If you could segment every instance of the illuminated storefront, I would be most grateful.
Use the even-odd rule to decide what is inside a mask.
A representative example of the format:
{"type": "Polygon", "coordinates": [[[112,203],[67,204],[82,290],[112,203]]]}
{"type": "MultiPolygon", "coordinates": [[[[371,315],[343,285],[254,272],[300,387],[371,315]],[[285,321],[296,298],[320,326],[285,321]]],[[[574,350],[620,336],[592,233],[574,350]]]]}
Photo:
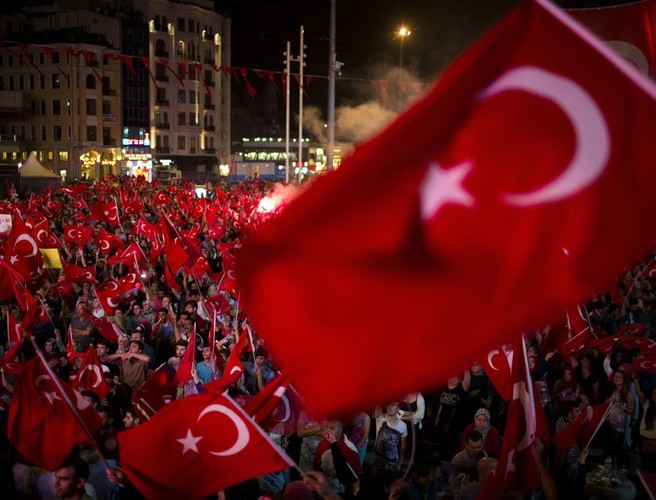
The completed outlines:
{"type": "Polygon", "coordinates": [[[125,127],[123,130],[122,145],[122,155],[123,159],[122,164],[122,174],[132,176],[143,176],[148,182],[152,181],[153,161],[150,151],[150,135],[145,129],[125,127]]]}

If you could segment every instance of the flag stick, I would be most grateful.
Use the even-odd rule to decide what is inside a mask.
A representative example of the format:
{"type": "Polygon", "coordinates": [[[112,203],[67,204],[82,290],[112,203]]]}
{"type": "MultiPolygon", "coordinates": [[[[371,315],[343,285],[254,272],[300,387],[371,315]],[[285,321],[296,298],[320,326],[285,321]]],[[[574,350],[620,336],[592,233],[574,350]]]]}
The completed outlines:
{"type": "Polygon", "coordinates": [[[588,442],[584,448],[585,449],[587,449],[590,445],[592,441],[602,425],[604,423],[608,416],[610,412],[611,406],[615,403],[611,402],[610,401],[605,411],[603,416],[600,420],[594,432],[591,436],[588,442]]]}
{"type": "Polygon", "coordinates": [[[35,351],[41,362],[63,399],[83,430],[89,438],[94,448],[98,451],[99,457],[108,469],[112,468],[103,454],[102,450],[85,422],[75,408],[67,393],[64,389],[59,378],[52,370],[45,358],[41,350],[37,344],[33,335],[31,335],[30,340],[35,351]]]}

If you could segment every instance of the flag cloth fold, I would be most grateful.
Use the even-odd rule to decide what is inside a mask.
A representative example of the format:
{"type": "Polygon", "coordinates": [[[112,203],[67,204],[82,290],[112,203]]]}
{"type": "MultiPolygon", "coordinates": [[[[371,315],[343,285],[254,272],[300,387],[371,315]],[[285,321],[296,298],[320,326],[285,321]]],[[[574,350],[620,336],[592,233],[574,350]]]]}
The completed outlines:
{"type": "Polygon", "coordinates": [[[293,463],[282,450],[276,447],[257,426],[229,396],[213,392],[207,392],[178,400],[164,407],[147,422],[129,430],[118,433],[119,448],[121,452],[121,464],[127,477],[146,498],[174,498],[199,499],[250,478],[291,467],[293,463]],[[194,479],[190,481],[180,480],[185,477],[194,479]]]}
{"type": "Polygon", "coordinates": [[[100,415],[83,396],[65,383],[60,384],[67,395],[62,393],[53,380],[53,375],[45,366],[41,358],[37,356],[25,364],[23,372],[18,376],[9,410],[7,435],[10,441],[18,451],[37,466],[52,471],[61,464],[76,443],[89,443],[89,437],[73,414],[65,399],[68,398],[76,408],[77,412],[92,434],[97,434],[102,423],[100,415]]]}
{"type": "Polygon", "coordinates": [[[656,201],[650,190],[656,180],[651,152],[656,126],[656,92],[653,83],[547,0],[523,2],[452,65],[428,93],[386,129],[345,158],[339,169],[317,180],[276,218],[266,223],[245,242],[238,259],[241,296],[256,329],[317,417],[347,415],[417,390],[429,390],[518,334],[554,322],[569,307],[612,284],[623,267],[642,259],[654,245],[656,201]],[[311,355],[325,351],[326,345],[341,346],[339,368],[330,356],[311,355]],[[395,375],[380,383],[381,370],[393,366],[395,375]]]}

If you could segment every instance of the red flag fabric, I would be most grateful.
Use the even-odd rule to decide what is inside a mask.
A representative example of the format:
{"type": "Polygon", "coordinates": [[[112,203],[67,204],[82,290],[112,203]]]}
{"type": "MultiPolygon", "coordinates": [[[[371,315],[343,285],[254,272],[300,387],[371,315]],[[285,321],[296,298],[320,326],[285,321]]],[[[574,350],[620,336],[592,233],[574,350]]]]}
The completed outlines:
{"type": "Polygon", "coordinates": [[[118,433],[119,448],[121,452],[121,465],[132,484],[147,498],[177,498],[200,499],[227,487],[259,475],[284,469],[293,465],[292,461],[268,439],[258,427],[230,397],[214,392],[208,392],[177,400],[163,408],[149,421],[132,429],[118,433]],[[180,477],[193,477],[194,481],[181,481],[180,477]],[[161,460],[164,455],[168,460],[161,460]]]}
{"type": "Polygon", "coordinates": [[[131,401],[136,411],[140,413],[142,421],[150,420],[157,412],[173,399],[175,399],[176,392],[175,375],[175,370],[166,364],[162,364],[155,370],[150,375],[146,381],[133,392],[131,401]]]}
{"type": "Polygon", "coordinates": [[[85,283],[94,284],[96,277],[95,266],[89,266],[83,267],[68,263],[62,257],[61,262],[64,273],[68,282],[80,284],[85,283]]]}
{"type": "Polygon", "coordinates": [[[112,316],[121,300],[119,296],[119,290],[120,286],[118,281],[114,278],[110,278],[101,284],[95,287],[96,295],[105,313],[112,316]]]}
{"type": "Polygon", "coordinates": [[[656,93],[651,82],[546,0],[523,2],[443,74],[431,91],[381,133],[357,149],[336,171],[317,180],[277,218],[266,223],[246,241],[239,259],[242,300],[280,367],[288,373],[317,416],[344,414],[420,389],[429,390],[512,335],[550,323],[573,304],[614,283],[618,270],[646,253],[654,246],[652,226],[656,203],[650,189],[656,180],[650,153],[655,131],[656,93]],[[400,349],[370,349],[374,346],[398,344],[398,325],[380,312],[398,310],[400,298],[411,307],[404,310],[404,331],[411,332],[400,349]],[[306,354],[321,351],[328,342],[356,347],[343,352],[342,368],[335,371],[331,361],[306,354]],[[401,373],[380,385],[379,366],[402,366],[401,373]],[[467,336],[470,342],[451,342],[455,331],[467,336]],[[617,107],[618,98],[631,105],[617,107]]]}
{"type": "Polygon", "coordinates": [[[503,400],[508,401],[512,396],[511,369],[513,356],[513,352],[507,352],[502,345],[500,348],[490,351],[486,357],[480,363],[491,382],[498,393],[503,400]]]}
{"type": "Polygon", "coordinates": [[[654,374],[656,374],[656,356],[644,356],[642,357],[638,357],[633,360],[633,368],[634,372],[644,372],[654,374]]]}
{"type": "Polygon", "coordinates": [[[183,357],[181,360],[176,373],[175,380],[177,385],[182,385],[189,381],[192,377],[191,370],[195,363],[196,347],[196,333],[195,327],[188,339],[188,345],[183,357]]]}
{"type": "Polygon", "coordinates": [[[638,70],[645,74],[653,77],[656,73],[654,42],[652,36],[654,28],[651,19],[649,1],[638,1],[622,5],[614,5],[606,7],[571,9],[567,12],[593,32],[622,56],[635,65],[638,70]]]}
{"type": "Polygon", "coordinates": [[[108,263],[114,265],[120,263],[124,264],[134,271],[137,272],[136,266],[142,266],[147,264],[147,260],[143,251],[139,245],[135,242],[132,242],[120,255],[116,255],[108,258],[108,263]]]}
{"type": "Polygon", "coordinates": [[[93,238],[93,228],[90,226],[64,225],[64,233],[63,240],[72,243],[76,243],[80,248],[90,242],[93,238]]]}
{"type": "Polygon", "coordinates": [[[115,323],[109,320],[107,316],[98,317],[85,309],[84,312],[85,316],[90,320],[96,330],[106,339],[112,343],[117,343],[119,334],[122,333],[121,331],[115,323]]]}
{"type": "Polygon", "coordinates": [[[522,490],[526,494],[532,493],[538,485],[537,466],[529,447],[532,446],[537,432],[536,410],[533,389],[533,381],[528,363],[525,342],[521,338],[514,344],[512,376],[513,395],[508,407],[506,424],[503,442],[495,477],[489,487],[487,498],[499,498],[502,492],[508,490],[522,490]]]}
{"type": "Polygon", "coordinates": [[[178,234],[166,215],[162,214],[162,219],[161,223],[164,240],[164,247],[166,259],[170,267],[173,274],[177,274],[181,267],[189,260],[189,256],[180,241],[178,234]]]}
{"type": "Polygon", "coordinates": [[[584,421],[577,439],[583,448],[585,448],[589,446],[593,438],[608,416],[613,403],[596,405],[589,407],[591,409],[586,411],[587,416],[584,421]]]}
{"type": "Polygon", "coordinates": [[[29,229],[18,212],[15,211],[12,218],[12,224],[8,237],[3,246],[3,251],[4,257],[14,268],[19,273],[26,279],[37,271],[41,261],[41,255],[38,250],[38,246],[29,229]]]}
{"type": "Polygon", "coordinates": [[[603,417],[609,408],[608,404],[591,405],[580,413],[576,419],[572,422],[562,431],[552,438],[551,442],[560,448],[563,452],[576,443],[580,444],[583,447],[587,447],[599,426],[603,417]]]}
{"type": "Polygon", "coordinates": [[[101,417],[89,402],[76,391],[66,384],[60,384],[59,388],[53,379],[57,376],[48,370],[41,358],[37,356],[25,364],[25,368],[18,378],[14,387],[14,395],[10,405],[7,430],[9,439],[18,451],[37,466],[52,471],[56,468],[71,451],[73,446],[80,443],[89,443],[89,438],[74,415],[66,400],[70,401],[78,414],[92,434],[97,433],[101,425],[101,417]]]}
{"type": "Polygon", "coordinates": [[[101,400],[111,391],[111,387],[104,376],[102,368],[93,346],[89,346],[83,356],[81,362],[78,372],[71,384],[73,388],[81,391],[86,390],[94,392],[98,395],[101,400]]]}
{"type": "Polygon", "coordinates": [[[112,233],[101,227],[98,229],[98,234],[95,240],[96,244],[105,255],[109,255],[112,249],[120,248],[121,250],[125,249],[125,243],[119,237],[112,233]]]}

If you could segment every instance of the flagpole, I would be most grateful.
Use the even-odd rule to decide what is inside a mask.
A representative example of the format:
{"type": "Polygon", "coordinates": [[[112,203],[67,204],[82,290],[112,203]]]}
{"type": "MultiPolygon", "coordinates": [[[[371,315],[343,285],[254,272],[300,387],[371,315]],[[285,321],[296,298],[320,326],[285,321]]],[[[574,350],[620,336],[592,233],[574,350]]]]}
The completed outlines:
{"type": "Polygon", "coordinates": [[[600,420],[594,432],[591,436],[588,442],[584,448],[585,449],[587,449],[590,445],[592,441],[602,425],[604,423],[608,416],[610,412],[611,408],[614,403],[610,401],[605,411],[603,416],[600,420]]]}
{"type": "Polygon", "coordinates": [[[97,450],[99,457],[105,465],[107,469],[111,470],[112,468],[103,454],[101,449],[94,436],[88,427],[86,423],[79,414],[75,408],[67,393],[62,386],[58,376],[53,371],[45,359],[41,350],[37,344],[33,335],[31,335],[30,340],[35,351],[41,362],[65,402],[83,430],[86,433],[95,449],[97,450]]]}

